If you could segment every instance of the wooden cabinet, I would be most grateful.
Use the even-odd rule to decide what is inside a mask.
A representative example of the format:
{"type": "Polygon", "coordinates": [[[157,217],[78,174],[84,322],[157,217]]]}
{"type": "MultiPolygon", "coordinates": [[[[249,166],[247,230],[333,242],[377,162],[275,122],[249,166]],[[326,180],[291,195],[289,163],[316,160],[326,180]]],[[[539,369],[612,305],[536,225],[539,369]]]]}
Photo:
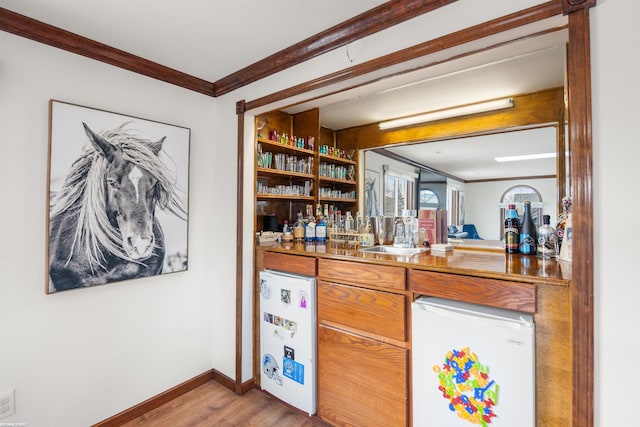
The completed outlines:
{"type": "MultiPolygon", "coordinates": [[[[504,260],[492,253],[462,252],[448,258],[448,268],[442,269],[441,257],[417,256],[420,261],[387,263],[368,262],[356,249],[327,248],[327,253],[307,252],[304,244],[289,252],[259,250],[256,257],[256,271],[266,268],[282,269],[299,274],[317,274],[318,282],[318,417],[337,426],[410,426],[410,352],[411,348],[410,305],[415,296],[427,295],[531,313],[535,321],[536,423],[542,426],[570,426],[574,417],[572,403],[575,353],[572,346],[571,289],[570,277],[564,276],[558,264],[556,270],[546,270],[547,276],[514,277],[503,273],[504,260]],[[431,269],[415,268],[420,262],[431,269]],[[480,269],[485,275],[477,274],[480,269]]],[[[259,331],[260,313],[255,312],[256,331],[259,331]]],[[[259,359],[255,358],[255,371],[260,372],[259,359]]],[[[257,289],[253,297],[259,298],[257,289]]]]}
{"type": "Polygon", "coordinates": [[[294,274],[310,276],[316,276],[316,258],[269,252],[265,252],[263,258],[263,265],[264,269],[270,269],[294,274]]]}
{"type": "Polygon", "coordinates": [[[342,325],[362,332],[400,341],[406,341],[406,297],[402,295],[329,282],[320,279],[318,283],[318,317],[324,324],[342,325]]]}
{"type": "Polygon", "coordinates": [[[321,278],[342,283],[351,283],[365,287],[394,290],[400,291],[406,289],[406,282],[405,280],[406,270],[401,267],[355,263],[348,261],[343,261],[327,259],[319,259],[318,264],[321,278]]]}
{"type": "Polygon", "coordinates": [[[475,277],[435,272],[415,270],[409,270],[409,289],[415,293],[454,300],[458,300],[505,309],[532,313],[536,313],[536,286],[531,283],[519,283],[502,280],[475,277]]]}
{"type": "Polygon", "coordinates": [[[320,324],[318,328],[318,417],[338,426],[347,426],[387,427],[407,425],[407,384],[408,350],[353,333],[320,324]]]}
{"type": "Polygon", "coordinates": [[[318,417],[337,426],[355,425],[360,426],[406,426],[408,422],[408,388],[409,352],[407,342],[407,314],[408,298],[405,289],[405,268],[362,264],[354,262],[318,259],[318,417]]]}

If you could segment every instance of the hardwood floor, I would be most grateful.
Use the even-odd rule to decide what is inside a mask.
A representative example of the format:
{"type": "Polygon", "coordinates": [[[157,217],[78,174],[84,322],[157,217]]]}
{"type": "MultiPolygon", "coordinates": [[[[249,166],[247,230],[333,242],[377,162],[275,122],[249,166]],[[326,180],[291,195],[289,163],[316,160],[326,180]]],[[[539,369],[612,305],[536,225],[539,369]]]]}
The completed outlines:
{"type": "Polygon", "coordinates": [[[147,426],[160,427],[169,426],[173,427],[216,426],[227,427],[244,426],[267,427],[273,426],[282,427],[325,427],[329,426],[315,417],[310,417],[283,404],[279,401],[255,388],[240,397],[216,381],[211,381],[123,425],[124,427],[147,426]]]}

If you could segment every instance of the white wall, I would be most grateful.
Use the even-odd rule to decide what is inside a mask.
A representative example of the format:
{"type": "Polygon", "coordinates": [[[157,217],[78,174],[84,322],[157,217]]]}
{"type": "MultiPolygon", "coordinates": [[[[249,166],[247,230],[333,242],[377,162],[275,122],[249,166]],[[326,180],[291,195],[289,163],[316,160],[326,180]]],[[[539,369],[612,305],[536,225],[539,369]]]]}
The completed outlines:
{"type": "Polygon", "coordinates": [[[591,13],[592,35],[592,71],[594,170],[595,260],[595,345],[596,367],[595,371],[596,391],[595,409],[598,425],[604,427],[624,427],[637,425],[637,387],[640,375],[633,362],[625,357],[640,354],[636,317],[640,295],[640,280],[636,271],[638,239],[635,232],[635,214],[640,211],[640,203],[637,174],[640,155],[637,124],[640,87],[636,82],[640,74],[640,59],[637,53],[637,42],[640,38],[640,27],[636,24],[640,13],[640,2],[633,0],[600,0],[591,13]]]}
{"type": "Polygon", "coordinates": [[[538,190],[541,194],[543,202],[543,213],[551,216],[553,225],[556,216],[555,201],[556,191],[556,180],[552,179],[541,179],[498,181],[475,183],[466,183],[465,188],[465,224],[475,224],[479,234],[483,239],[496,240],[502,240],[500,230],[500,200],[505,191],[516,185],[528,185],[538,190]]]}
{"type": "Polygon", "coordinates": [[[215,100],[207,97],[0,31],[0,225],[0,392],[15,388],[16,414],[0,422],[25,422],[31,427],[66,426],[86,426],[105,419],[214,367],[234,378],[235,246],[219,247],[223,242],[233,242],[235,194],[234,180],[235,172],[235,147],[216,137],[215,100]],[[45,295],[45,254],[48,129],[48,100],[52,98],[191,128],[191,161],[189,243],[189,270],[185,272],[45,295]]]}

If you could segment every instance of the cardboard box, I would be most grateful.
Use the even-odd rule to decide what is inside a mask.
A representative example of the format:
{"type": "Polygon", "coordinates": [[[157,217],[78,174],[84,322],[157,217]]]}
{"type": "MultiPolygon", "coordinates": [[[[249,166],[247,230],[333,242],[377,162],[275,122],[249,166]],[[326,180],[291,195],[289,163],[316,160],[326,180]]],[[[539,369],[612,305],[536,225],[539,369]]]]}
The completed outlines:
{"type": "Polygon", "coordinates": [[[423,209],[424,210],[419,210],[418,219],[419,234],[421,241],[418,242],[421,246],[425,239],[431,244],[439,243],[438,238],[438,231],[437,210],[433,210],[423,209]]]}
{"type": "Polygon", "coordinates": [[[422,244],[426,239],[431,244],[448,243],[447,224],[447,219],[446,210],[423,209],[418,211],[419,244],[422,244]]]}

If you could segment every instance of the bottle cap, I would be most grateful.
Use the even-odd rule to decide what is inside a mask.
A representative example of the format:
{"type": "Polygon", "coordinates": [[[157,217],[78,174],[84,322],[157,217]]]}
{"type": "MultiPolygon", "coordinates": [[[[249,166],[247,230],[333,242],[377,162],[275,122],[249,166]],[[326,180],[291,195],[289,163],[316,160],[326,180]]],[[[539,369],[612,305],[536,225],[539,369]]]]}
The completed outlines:
{"type": "Polygon", "coordinates": [[[543,215],[543,224],[548,225],[550,224],[550,215],[543,215]]]}

